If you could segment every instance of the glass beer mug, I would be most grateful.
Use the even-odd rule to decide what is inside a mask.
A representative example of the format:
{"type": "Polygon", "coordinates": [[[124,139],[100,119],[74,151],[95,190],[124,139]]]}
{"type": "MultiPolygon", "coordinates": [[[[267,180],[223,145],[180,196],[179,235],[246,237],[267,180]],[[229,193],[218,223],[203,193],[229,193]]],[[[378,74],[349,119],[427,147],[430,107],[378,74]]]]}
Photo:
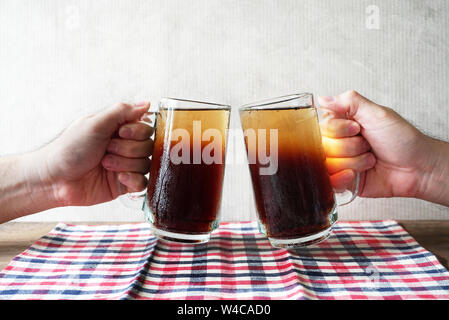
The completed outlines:
{"type": "Polygon", "coordinates": [[[333,225],[337,220],[337,203],[341,205],[349,203],[357,196],[359,181],[358,172],[350,190],[335,192],[332,187],[326,164],[326,159],[322,143],[317,113],[311,93],[302,93],[246,104],[239,109],[247,153],[260,231],[268,237],[274,247],[291,248],[301,247],[322,241],[330,235],[333,225]]]}
{"type": "MultiPolygon", "coordinates": [[[[143,200],[142,210],[144,211],[146,221],[150,223],[153,234],[162,239],[188,243],[200,243],[207,242],[210,237],[210,233],[218,227],[224,172],[226,146],[231,106],[182,99],[164,98],[160,101],[158,109],[155,113],[155,132],[151,166],[149,176],[149,184],[145,193],[131,195],[131,198],[143,200]]],[[[122,198],[128,207],[127,198],[122,198]]]]}

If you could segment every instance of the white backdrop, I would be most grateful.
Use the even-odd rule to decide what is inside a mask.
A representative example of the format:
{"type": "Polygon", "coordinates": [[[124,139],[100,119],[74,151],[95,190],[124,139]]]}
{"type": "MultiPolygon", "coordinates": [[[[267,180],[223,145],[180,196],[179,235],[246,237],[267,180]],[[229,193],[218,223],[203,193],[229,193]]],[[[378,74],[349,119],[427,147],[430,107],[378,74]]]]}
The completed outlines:
{"type": "MultiPolygon", "coordinates": [[[[231,128],[240,128],[236,108],[243,103],[275,96],[306,91],[321,95],[334,95],[349,89],[355,89],[380,104],[391,106],[426,133],[445,140],[449,140],[449,67],[449,2],[442,0],[348,1],[288,0],[200,0],[108,1],[30,0],[0,0],[0,155],[19,153],[35,149],[50,141],[77,117],[103,108],[116,102],[149,99],[156,104],[162,96],[196,99],[231,104],[234,110],[231,122],[231,128]]],[[[354,203],[339,210],[341,219],[449,219],[449,209],[419,200],[403,199],[357,199],[354,203]]],[[[223,220],[241,220],[256,219],[247,167],[236,159],[227,165],[222,207],[223,220]]],[[[123,208],[117,200],[109,203],[86,208],[59,208],[27,217],[21,220],[48,221],[143,220],[139,211],[123,208]]],[[[232,155],[241,148],[242,141],[230,139],[229,151],[232,155]]]]}

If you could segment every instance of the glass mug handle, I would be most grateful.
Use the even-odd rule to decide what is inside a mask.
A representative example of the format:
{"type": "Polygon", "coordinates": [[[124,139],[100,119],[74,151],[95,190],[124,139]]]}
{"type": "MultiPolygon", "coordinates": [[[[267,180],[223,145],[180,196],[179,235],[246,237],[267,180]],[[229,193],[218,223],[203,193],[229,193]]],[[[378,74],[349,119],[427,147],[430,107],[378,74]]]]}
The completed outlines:
{"type": "MultiPolygon", "coordinates": [[[[128,193],[123,194],[118,198],[122,205],[129,208],[139,210],[143,210],[144,202],[143,204],[146,193],[146,187],[145,190],[140,192],[128,193]]],[[[119,187],[120,186],[119,188],[124,188],[120,183],[119,187]]]]}
{"type": "MultiPolygon", "coordinates": [[[[122,205],[129,208],[139,210],[143,210],[145,205],[144,201],[147,191],[147,187],[143,191],[137,192],[127,193],[126,187],[121,184],[118,180],[118,176],[116,173],[116,182],[118,186],[120,194],[122,194],[118,198],[122,205]]],[[[152,117],[151,118],[149,123],[143,120],[140,121],[147,123],[145,124],[151,125],[151,121],[153,124],[153,129],[154,127],[153,133],[151,137],[155,136],[156,129],[156,125],[157,114],[158,110],[151,110],[151,107],[148,113],[148,118],[152,117]]],[[[145,175],[148,179],[149,174],[145,175]]]]}
{"type": "Polygon", "coordinates": [[[340,206],[348,204],[354,200],[358,195],[359,191],[360,177],[360,173],[356,171],[356,175],[354,180],[350,189],[345,190],[341,192],[334,190],[337,204],[338,205],[340,206]]]}

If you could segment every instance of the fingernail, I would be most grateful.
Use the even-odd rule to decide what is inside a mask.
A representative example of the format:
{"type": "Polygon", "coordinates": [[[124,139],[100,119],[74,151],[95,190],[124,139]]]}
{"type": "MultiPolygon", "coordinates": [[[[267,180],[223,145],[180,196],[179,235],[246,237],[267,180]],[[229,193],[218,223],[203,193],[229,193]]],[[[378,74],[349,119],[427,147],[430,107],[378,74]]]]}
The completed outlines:
{"type": "Polygon", "coordinates": [[[331,103],[335,101],[335,97],[333,96],[320,96],[319,98],[325,102],[327,103],[331,103]]]}
{"type": "Polygon", "coordinates": [[[360,128],[360,127],[356,122],[352,122],[349,126],[348,128],[349,134],[355,134],[359,132],[360,128]]]}
{"type": "Polygon", "coordinates": [[[130,177],[128,173],[120,173],[121,181],[125,183],[129,181],[130,177]]]}
{"type": "Polygon", "coordinates": [[[148,104],[150,102],[148,101],[143,101],[136,103],[135,106],[138,107],[142,107],[148,104]]]}
{"type": "Polygon", "coordinates": [[[368,153],[365,160],[366,165],[371,168],[372,167],[375,165],[376,161],[376,159],[372,154],[368,153]]]}
{"type": "Polygon", "coordinates": [[[105,166],[109,168],[112,168],[113,167],[115,163],[114,159],[110,156],[106,156],[108,157],[105,157],[103,161],[104,165],[105,166]]]}
{"type": "Polygon", "coordinates": [[[369,142],[365,139],[363,139],[363,147],[369,150],[371,147],[369,142]]]}
{"type": "Polygon", "coordinates": [[[128,127],[123,127],[121,128],[120,128],[119,132],[119,136],[123,138],[131,138],[132,136],[132,129],[128,127]]]}
{"type": "Polygon", "coordinates": [[[345,179],[349,181],[353,179],[354,175],[354,174],[352,170],[346,170],[343,172],[342,179],[345,179]]]}
{"type": "Polygon", "coordinates": [[[112,141],[108,146],[107,150],[110,152],[112,152],[116,153],[118,150],[118,144],[116,142],[112,141]]]}

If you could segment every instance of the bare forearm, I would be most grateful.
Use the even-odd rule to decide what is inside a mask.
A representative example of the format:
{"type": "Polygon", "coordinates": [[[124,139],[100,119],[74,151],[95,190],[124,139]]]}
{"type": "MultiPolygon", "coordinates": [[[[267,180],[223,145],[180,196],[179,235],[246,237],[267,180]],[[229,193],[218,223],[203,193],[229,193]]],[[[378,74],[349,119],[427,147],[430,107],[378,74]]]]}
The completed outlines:
{"type": "Polygon", "coordinates": [[[0,157],[0,223],[23,216],[49,209],[56,206],[53,200],[53,189],[50,183],[46,179],[44,171],[45,165],[43,162],[45,157],[41,156],[42,151],[14,156],[0,157]]]}
{"type": "Polygon", "coordinates": [[[425,170],[422,183],[423,187],[422,190],[418,196],[421,199],[440,204],[449,207],[449,143],[439,140],[429,138],[429,150],[422,155],[424,157],[432,157],[429,168],[425,170]]]}

